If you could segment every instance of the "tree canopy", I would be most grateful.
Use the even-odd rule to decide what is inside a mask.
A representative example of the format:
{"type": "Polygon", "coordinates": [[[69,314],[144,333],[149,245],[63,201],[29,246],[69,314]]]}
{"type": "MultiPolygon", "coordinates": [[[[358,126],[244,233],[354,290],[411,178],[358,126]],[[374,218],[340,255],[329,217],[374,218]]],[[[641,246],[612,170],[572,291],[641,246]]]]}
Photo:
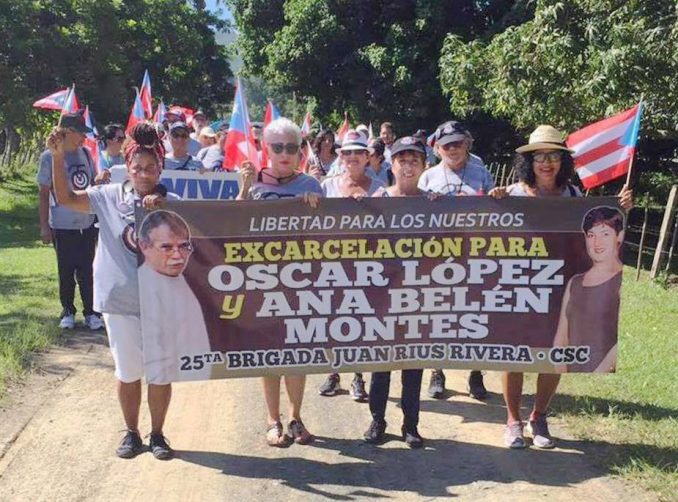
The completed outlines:
{"type": "Polygon", "coordinates": [[[227,25],[197,5],[179,0],[104,0],[96,2],[72,0],[0,0],[0,39],[4,40],[0,52],[0,126],[20,127],[30,120],[29,110],[33,101],[60,88],[75,84],[79,102],[88,104],[99,122],[126,121],[134,95],[133,87],[139,85],[145,68],[150,71],[154,97],[163,97],[166,102],[202,107],[210,113],[219,104],[233,99],[232,75],[225,49],[215,43],[213,29],[224,29],[227,25]]]}

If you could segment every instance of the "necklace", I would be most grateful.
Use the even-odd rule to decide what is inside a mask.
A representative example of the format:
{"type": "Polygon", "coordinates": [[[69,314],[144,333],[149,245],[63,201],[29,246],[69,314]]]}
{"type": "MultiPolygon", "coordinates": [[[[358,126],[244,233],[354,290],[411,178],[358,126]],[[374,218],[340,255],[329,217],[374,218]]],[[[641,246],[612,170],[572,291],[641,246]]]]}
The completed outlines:
{"type": "Polygon", "coordinates": [[[274,176],[265,170],[262,170],[261,173],[275,180],[278,185],[283,184],[290,181],[300,173],[293,173],[289,175],[281,177],[278,177],[274,176]]]}
{"type": "Polygon", "coordinates": [[[446,186],[454,186],[454,192],[447,192],[450,193],[454,193],[454,195],[461,193],[462,188],[464,184],[464,180],[466,168],[468,162],[466,162],[462,170],[461,177],[455,173],[454,174],[460,179],[460,183],[454,184],[450,181],[449,176],[448,169],[452,169],[445,166],[443,166],[445,176],[446,186]]]}

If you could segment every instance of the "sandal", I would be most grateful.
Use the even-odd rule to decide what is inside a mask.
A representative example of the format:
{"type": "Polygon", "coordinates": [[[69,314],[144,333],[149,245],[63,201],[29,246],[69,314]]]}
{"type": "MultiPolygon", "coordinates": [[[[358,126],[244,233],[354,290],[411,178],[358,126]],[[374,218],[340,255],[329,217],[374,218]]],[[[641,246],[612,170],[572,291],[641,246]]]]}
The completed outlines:
{"type": "Polygon", "coordinates": [[[282,447],[287,445],[289,439],[287,435],[283,433],[283,428],[282,423],[278,421],[270,425],[267,430],[266,435],[266,441],[269,446],[276,447],[282,447]]]}
{"type": "Polygon", "coordinates": [[[293,439],[295,443],[302,445],[308,444],[314,440],[314,436],[309,432],[301,421],[293,420],[288,425],[288,432],[289,436],[293,439]]]}

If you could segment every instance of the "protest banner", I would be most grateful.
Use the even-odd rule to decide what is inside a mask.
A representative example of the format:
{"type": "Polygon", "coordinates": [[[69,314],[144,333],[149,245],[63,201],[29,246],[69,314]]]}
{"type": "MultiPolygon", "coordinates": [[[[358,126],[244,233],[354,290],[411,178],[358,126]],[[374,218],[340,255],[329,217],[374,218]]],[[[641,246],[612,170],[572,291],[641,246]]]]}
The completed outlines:
{"type": "Polygon", "coordinates": [[[621,273],[619,257],[625,219],[616,198],[534,198],[446,197],[433,201],[416,197],[392,199],[322,199],[315,210],[296,199],[229,202],[167,202],[163,209],[146,214],[138,207],[136,225],[139,243],[141,312],[147,380],[161,375],[174,381],[279,374],[373,371],[415,368],[466,368],[538,372],[614,372],[621,273]],[[602,281],[600,270],[609,273],[602,281]]]}
{"type": "MultiPolygon", "coordinates": [[[[237,172],[206,172],[202,174],[196,171],[172,170],[166,170],[161,173],[160,182],[166,187],[168,191],[176,194],[185,200],[231,200],[236,198],[239,190],[240,177],[237,172]]],[[[127,170],[125,166],[112,166],[111,170],[111,183],[123,183],[127,178],[127,170]]]]}

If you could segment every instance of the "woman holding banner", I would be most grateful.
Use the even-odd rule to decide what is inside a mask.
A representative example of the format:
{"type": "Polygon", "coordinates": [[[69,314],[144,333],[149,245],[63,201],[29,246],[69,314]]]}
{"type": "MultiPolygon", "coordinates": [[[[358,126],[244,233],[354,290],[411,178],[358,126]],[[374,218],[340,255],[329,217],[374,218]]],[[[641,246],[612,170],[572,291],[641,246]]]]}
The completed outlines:
{"type": "MultiPolygon", "coordinates": [[[[143,444],[138,430],[139,410],[141,402],[141,379],[144,373],[137,264],[137,249],[134,228],[134,204],[140,200],[147,209],[157,208],[165,197],[179,198],[169,193],[158,183],[163,166],[164,148],[153,126],[143,123],[133,129],[124,150],[124,154],[129,180],[122,184],[109,184],[90,187],[85,190],[70,190],[64,167],[64,133],[58,128],[50,134],[46,143],[53,156],[52,165],[55,195],[60,203],[75,211],[97,215],[100,227],[99,242],[94,263],[94,302],[96,310],[102,312],[114,361],[118,395],[127,429],[126,434],[115,453],[122,458],[132,458],[143,451],[143,444]]],[[[155,457],[163,460],[171,458],[173,453],[163,434],[163,427],[171,396],[171,383],[148,381],[148,401],[151,417],[150,449],[155,457]]]]}
{"type": "MultiPolygon", "coordinates": [[[[302,197],[306,203],[315,207],[323,192],[318,181],[313,177],[298,171],[301,158],[300,148],[302,141],[301,131],[297,125],[284,117],[271,122],[264,130],[264,140],[268,149],[270,168],[263,169],[257,173],[251,162],[245,162],[241,167],[242,184],[237,200],[274,200],[284,198],[302,197]]],[[[289,420],[286,434],[280,420],[280,376],[271,376],[263,377],[263,385],[268,414],[268,425],[266,440],[270,446],[279,447],[288,446],[292,440],[298,444],[308,444],[314,439],[303,423],[300,415],[305,385],[305,375],[285,375],[285,384],[288,397],[288,410],[289,420]]]]}
{"type": "MultiPolygon", "coordinates": [[[[574,161],[571,150],[563,143],[563,133],[548,125],[541,125],[531,133],[528,144],[518,148],[513,167],[520,181],[508,187],[497,187],[488,194],[498,199],[508,196],[549,197],[575,197],[582,196],[580,190],[569,182],[574,174],[574,161]]],[[[537,387],[533,406],[528,423],[533,439],[533,444],[539,448],[552,448],[556,445],[549,432],[547,421],[547,413],[549,405],[558,387],[561,374],[538,374],[537,387]]],[[[504,437],[506,446],[513,449],[521,449],[527,446],[523,434],[523,424],[520,414],[520,407],[523,385],[523,373],[515,372],[504,372],[502,380],[504,397],[507,408],[507,424],[504,437]]],[[[625,185],[619,194],[621,206],[627,211],[632,207],[632,193],[625,185]]]]}
{"type": "MultiPolygon", "coordinates": [[[[376,197],[424,196],[428,193],[418,188],[418,181],[426,167],[426,153],[425,146],[415,137],[403,137],[394,142],[391,147],[392,169],[395,182],[393,186],[387,188],[381,187],[372,195],[376,197]]],[[[403,424],[401,430],[403,439],[410,448],[421,448],[425,442],[418,432],[418,427],[420,404],[420,395],[423,371],[422,369],[401,370],[402,391],[401,396],[401,406],[403,413],[403,424]]],[[[391,372],[373,372],[371,378],[369,403],[372,421],[368,429],[364,434],[365,441],[369,443],[380,443],[384,439],[386,427],[385,414],[389,391],[391,372]]]]}

